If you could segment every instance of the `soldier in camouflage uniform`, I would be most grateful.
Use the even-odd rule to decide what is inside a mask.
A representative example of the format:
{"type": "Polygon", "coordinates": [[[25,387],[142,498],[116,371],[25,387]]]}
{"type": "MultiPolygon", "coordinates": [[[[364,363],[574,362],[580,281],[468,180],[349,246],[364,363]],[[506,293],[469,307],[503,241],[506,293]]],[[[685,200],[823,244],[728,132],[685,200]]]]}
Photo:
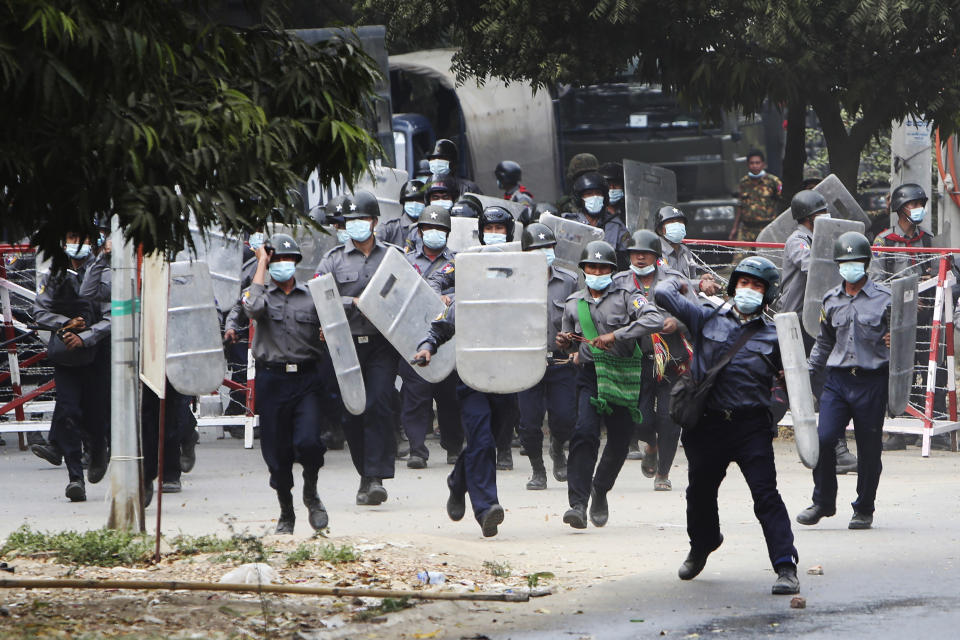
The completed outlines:
{"type": "MultiPolygon", "coordinates": [[[[570,189],[576,179],[585,173],[599,170],[599,163],[597,159],[593,154],[586,153],[582,153],[574,156],[569,163],[566,175],[566,183],[570,189]]],[[[572,218],[578,214],[580,209],[580,201],[570,193],[561,198],[557,203],[557,208],[563,217],[572,218]]]]}
{"type": "Polygon", "coordinates": [[[777,216],[781,209],[780,197],[782,190],[782,183],[778,177],[766,173],[764,156],[762,152],[755,150],[748,153],[748,174],[741,179],[739,185],[739,200],[734,227],[729,238],[741,241],[755,241],[759,232],[777,216]]]}

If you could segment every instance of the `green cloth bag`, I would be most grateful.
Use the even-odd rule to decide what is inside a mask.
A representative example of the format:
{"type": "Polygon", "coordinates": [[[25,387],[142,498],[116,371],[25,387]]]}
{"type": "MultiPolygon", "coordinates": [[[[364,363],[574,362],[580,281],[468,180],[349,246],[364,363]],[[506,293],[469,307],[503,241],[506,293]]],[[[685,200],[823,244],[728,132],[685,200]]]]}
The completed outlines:
{"type": "MultiPolygon", "coordinates": [[[[610,405],[625,407],[629,410],[633,421],[638,424],[642,422],[643,417],[638,405],[641,387],[642,355],[639,345],[635,344],[633,356],[629,357],[616,356],[595,347],[590,346],[595,365],[597,377],[597,396],[589,400],[601,416],[612,414],[613,410],[610,405]]],[[[585,338],[592,340],[599,335],[589,310],[589,304],[586,300],[580,299],[577,306],[579,320],[585,338]]]]}

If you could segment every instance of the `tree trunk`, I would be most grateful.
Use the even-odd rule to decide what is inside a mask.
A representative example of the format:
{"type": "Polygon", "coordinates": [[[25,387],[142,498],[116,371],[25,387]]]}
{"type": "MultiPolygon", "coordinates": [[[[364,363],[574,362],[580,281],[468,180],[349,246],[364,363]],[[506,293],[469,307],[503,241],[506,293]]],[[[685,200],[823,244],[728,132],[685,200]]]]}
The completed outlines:
{"type": "Polygon", "coordinates": [[[852,138],[846,128],[842,118],[840,105],[833,97],[820,95],[813,99],[812,104],[819,118],[828,152],[831,172],[837,176],[852,195],[856,196],[858,189],[858,173],[861,153],[866,143],[867,139],[860,136],[852,138]]]}
{"type": "Polygon", "coordinates": [[[788,104],[787,115],[787,128],[784,152],[782,177],[783,187],[782,199],[785,203],[789,203],[794,195],[800,188],[803,178],[803,170],[806,160],[805,138],[806,120],[806,104],[801,99],[788,104]]]}

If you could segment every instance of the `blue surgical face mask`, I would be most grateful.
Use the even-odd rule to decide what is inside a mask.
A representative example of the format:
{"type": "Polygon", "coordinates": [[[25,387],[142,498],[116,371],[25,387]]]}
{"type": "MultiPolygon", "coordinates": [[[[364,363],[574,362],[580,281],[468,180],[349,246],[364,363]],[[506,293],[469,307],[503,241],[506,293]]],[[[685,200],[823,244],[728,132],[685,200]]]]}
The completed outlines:
{"type": "Polygon", "coordinates": [[[686,228],[684,222],[674,222],[664,225],[664,237],[670,242],[674,244],[679,244],[685,239],[686,233],[686,228]]]}
{"type": "Polygon", "coordinates": [[[429,204],[442,207],[448,211],[452,208],[453,204],[453,200],[434,200],[429,204]]]}
{"type": "Polygon", "coordinates": [[[361,219],[346,220],[346,230],[349,237],[353,242],[364,242],[371,236],[372,230],[370,221],[361,219]]]}
{"type": "Polygon", "coordinates": [[[624,189],[611,189],[608,191],[608,195],[610,203],[616,203],[623,199],[624,195],[624,189]]]}
{"type": "Polygon", "coordinates": [[[551,266],[555,260],[555,251],[553,247],[545,248],[539,250],[543,253],[546,258],[547,266],[551,266]]]}
{"type": "Polygon", "coordinates": [[[447,232],[437,229],[429,229],[424,231],[422,236],[424,245],[431,249],[442,249],[446,244],[447,236],[447,232]]]}
{"type": "Polygon", "coordinates": [[[839,264],[839,271],[842,278],[849,283],[855,283],[862,279],[865,275],[865,266],[862,262],[854,261],[844,262],[839,264]]]}
{"type": "Polygon", "coordinates": [[[765,170],[761,170],[761,171],[757,173],[753,173],[748,171],[748,176],[752,178],[761,178],[766,174],[765,170]]]}
{"type": "Polygon", "coordinates": [[[101,231],[97,240],[97,246],[99,247],[103,246],[106,240],[105,234],[101,231]]]}
{"type": "Polygon", "coordinates": [[[345,229],[337,229],[336,232],[338,243],[342,244],[351,238],[349,234],[345,229]]]}
{"type": "Polygon", "coordinates": [[[764,294],[748,287],[741,287],[736,289],[734,300],[737,309],[743,314],[750,315],[756,312],[762,306],[764,294]]]}
{"type": "Polygon", "coordinates": [[[586,210],[591,214],[597,214],[603,209],[604,203],[604,198],[601,196],[590,196],[583,199],[586,210]]]}
{"type": "Polygon", "coordinates": [[[265,238],[263,232],[258,232],[250,234],[248,241],[250,247],[255,250],[260,248],[263,244],[265,238]]]}
{"type": "Polygon", "coordinates": [[[293,261],[279,261],[270,263],[268,267],[270,275],[274,281],[279,283],[288,281],[295,275],[296,265],[293,261]]]}
{"type": "Polygon", "coordinates": [[[411,218],[415,220],[418,219],[425,207],[424,203],[413,201],[408,201],[404,203],[404,212],[411,218]]]}
{"type": "Polygon", "coordinates": [[[506,242],[507,238],[506,234],[502,233],[484,232],[483,235],[484,240],[484,244],[488,245],[501,244],[506,242]]]}
{"type": "Polygon", "coordinates": [[[636,275],[640,276],[644,276],[652,274],[655,271],[656,265],[650,265],[642,267],[638,267],[632,264],[631,263],[630,268],[636,275]]]}
{"type": "Polygon", "coordinates": [[[435,175],[447,175],[450,170],[450,161],[443,159],[431,159],[429,162],[430,171],[435,175]]]}
{"type": "Polygon", "coordinates": [[[909,209],[909,216],[911,221],[915,223],[920,223],[924,219],[925,215],[925,208],[921,207],[916,208],[909,209]]]}
{"type": "Polygon", "coordinates": [[[602,291],[608,288],[612,282],[612,274],[594,275],[585,274],[585,284],[591,289],[595,291],[602,291]]]}
{"type": "Polygon", "coordinates": [[[67,243],[65,246],[65,251],[68,257],[79,260],[84,259],[89,256],[91,249],[89,244],[80,245],[75,243],[67,243]]]}

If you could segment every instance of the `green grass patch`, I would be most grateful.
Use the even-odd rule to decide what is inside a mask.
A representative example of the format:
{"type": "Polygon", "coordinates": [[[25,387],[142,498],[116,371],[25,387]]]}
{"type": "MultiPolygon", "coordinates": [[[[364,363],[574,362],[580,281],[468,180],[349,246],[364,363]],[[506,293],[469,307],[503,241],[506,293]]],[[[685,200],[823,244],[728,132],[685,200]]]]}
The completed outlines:
{"type": "Polygon", "coordinates": [[[360,559],[360,553],[351,545],[324,544],[319,546],[308,543],[300,544],[293,552],[286,554],[285,559],[287,566],[297,566],[313,560],[317,560],[335,564],[354,562],[360,559]]]}
{"type": "Polygon", "coordinates": [[[362,622],[391,613],[405,609],[414,606],[409,602],[409,598],[384,598],[378,606],[368,608],[354,614],[353,620],[362,622]]]}
{"type": "Polygon", "coordinates": [[[153,539],[145,535],[107,529],[100,529],[89,531],[39,532],[24,525],[9,535],[0,551],[0,556],[28,555],[38,553],[51,553],[58,561],[80,565],[110,567],[124,565],[137,565],[149,562],[154,548],[153,539]]]}
{"type": "Polygon", "coordinates": [[[488,560],[483,562],[483,567],[492,575],[496,577],[503,578],[510,577],[512,574],[512,568],[508,563],[504,562],[502,563],[488,560]]]}

